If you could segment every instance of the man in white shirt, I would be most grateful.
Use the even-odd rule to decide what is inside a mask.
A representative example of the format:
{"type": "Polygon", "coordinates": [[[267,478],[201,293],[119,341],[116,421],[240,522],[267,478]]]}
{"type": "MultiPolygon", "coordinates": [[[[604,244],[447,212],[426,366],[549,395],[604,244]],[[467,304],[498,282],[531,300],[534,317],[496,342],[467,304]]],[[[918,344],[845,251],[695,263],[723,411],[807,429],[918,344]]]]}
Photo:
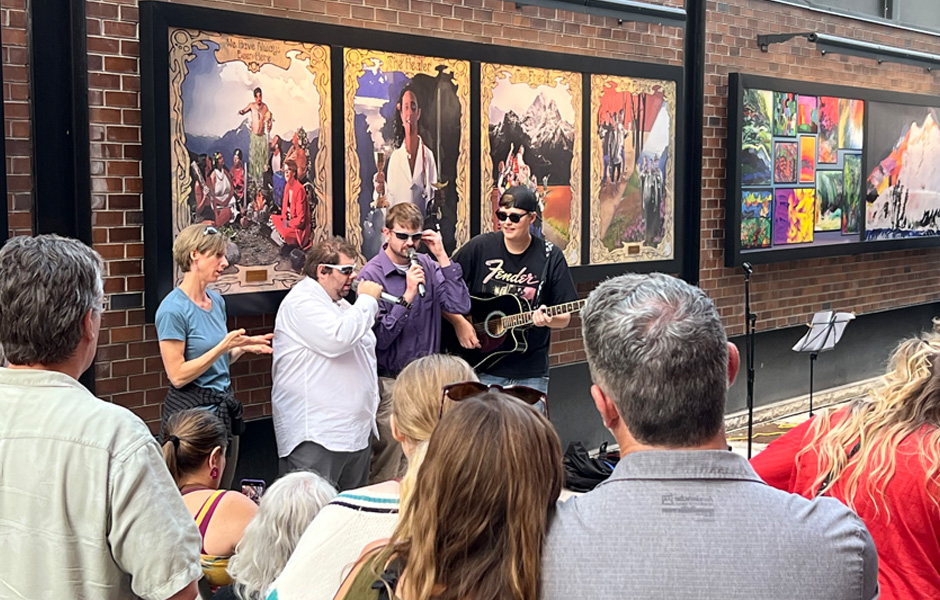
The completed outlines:
{"type": "Polygon", "coordinates": [[[281,474],[296,470],[314,471],[329,480],[341,491],[363,486],[368,480],[370,455],[369,436],[375,429],[375,415],[379,400],[375,353],[376,339],[372,330],[378,309],[377,301],[382,290],[379,283],[360,281],[355,305],[345,300],[358,273],[355,262],[356,250],[340,236],[318,242],[309,250],[303,271],[306,276],[293,287],[281,304],[276,317],[274,336],[272,407],[281,474]]]}
{"type": "Polygon", "coordinates": [[[0,598],[79,598],[91,600],[193,600],[201,573],[199,562],[200,534],[167,469],[159,447],[143,420],[123,407],[99,400],[76,380],[93,363],[104,305],[99,254],[81,242],[53,235],[13,237],[0,251],[0,339],[10,364],[0,372],[0,598]]]}

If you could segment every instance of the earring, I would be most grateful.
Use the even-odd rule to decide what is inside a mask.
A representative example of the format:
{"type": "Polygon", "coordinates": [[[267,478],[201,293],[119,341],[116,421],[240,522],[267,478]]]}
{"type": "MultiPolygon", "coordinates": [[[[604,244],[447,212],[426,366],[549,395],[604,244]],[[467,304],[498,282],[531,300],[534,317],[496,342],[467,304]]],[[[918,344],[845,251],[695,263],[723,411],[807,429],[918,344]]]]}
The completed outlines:
{"type": "Polygon", "coordinates": [[[218,478],[219,474],[219,470],[217,467],[213,467],[210,472],[210,476],[213,480],[214,479],[218,478]]]}

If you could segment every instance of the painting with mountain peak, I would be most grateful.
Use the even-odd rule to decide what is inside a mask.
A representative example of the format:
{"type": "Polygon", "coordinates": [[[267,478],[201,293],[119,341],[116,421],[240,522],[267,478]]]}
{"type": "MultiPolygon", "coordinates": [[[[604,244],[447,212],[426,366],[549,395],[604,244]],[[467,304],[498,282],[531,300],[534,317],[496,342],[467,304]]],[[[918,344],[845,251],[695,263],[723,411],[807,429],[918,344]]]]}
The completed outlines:
{"type": "Polygon", "coordinates": [[[869,129],[866,174],[866,240],[877,240],[940,235],[940,127],[938,123],[938,109],[934,107],[869,102],[869,129]]]}
{"type": "MultiPolygon", "coordinates": [[[[332,232],[332,203],[330,141],[330,47],[314,44],[178,28],[169,30],[170,132],[172,187],[172,236],[191,224],[212,225],[230,240],[226,253],[229,265],[212,287],[224,295],[287,289],[301,279],[306,249],[332,232]]],[[[183,275],[177,270],[175,279],[178,284],[183,275]]]]}
{"type": "Polygon", "coordinates": [[[498,226],[495,216],[499,198],[510,187],[517,185],[529,187],[535,194],[539,202],[540,214],[533,226],[533,234],[539,235],[561,248],[570,266],[580,263],[581,107],[581,74],[561,71],[484,63],[481,68],[482,200],[482,231],[494,231],[498,226]]]}

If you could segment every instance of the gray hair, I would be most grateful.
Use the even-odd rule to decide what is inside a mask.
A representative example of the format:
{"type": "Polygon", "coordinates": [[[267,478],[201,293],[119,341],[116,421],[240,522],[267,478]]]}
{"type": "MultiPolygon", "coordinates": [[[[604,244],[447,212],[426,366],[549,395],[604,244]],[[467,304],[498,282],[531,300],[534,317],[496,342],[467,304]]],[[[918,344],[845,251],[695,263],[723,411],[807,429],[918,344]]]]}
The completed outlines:
{"type": "Polygon", "coordinates": [[[728,360],[727,337],[714,305],[702,290],[676,278],[659,273],[646,275],[628,274],[604,281],[590,295],[582,314],[583,337],[592,379],[615,403],[631,435],[642,444],[670,447],[698,446],[716,436],[722,428],[727,388],[728,360]]]}
{"type": "Polygon", "coordinates": [[[262,498],[257,514],[247,526],[228,567],[228,572],[234,581],[234,590],[237,596],[243,600],[264,599],[268,588],[280,574],[307,527],[321,509],[336,496],[336,491],[325,479],[312,472],[295,472],[282,477],[271,486],[262,498]]]}
{"type": "Polygon", "coordinates": [[[82,334],[82,321],[89,308],[100,313],[103,290],[101,277],[102,261],[98,253],[78,240],[51,235],[13,237],[0,250],[0,340],[7,360],[13,365],[42,364],[57,364],[66,360],[78,347],[82,334]]]}

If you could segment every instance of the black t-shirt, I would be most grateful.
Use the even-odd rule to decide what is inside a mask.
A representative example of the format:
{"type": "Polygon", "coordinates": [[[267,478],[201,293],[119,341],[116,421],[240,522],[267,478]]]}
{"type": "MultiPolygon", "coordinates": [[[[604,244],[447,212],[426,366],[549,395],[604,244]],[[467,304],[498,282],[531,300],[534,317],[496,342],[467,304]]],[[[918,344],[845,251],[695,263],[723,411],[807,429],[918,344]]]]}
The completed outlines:
{"type": "MultiPolygon", "coordinates": [[[[464,279],[472,295],[485,297],[509,294],[526,299],[533,309],[540,305],[552,306],[578,300],[577,293],[562,251],[554,245],[547,258],[548,268],[544,269],[546,258],[545,241],[535,236],[529,246],[522,254],[512,254],[506,248],[502,232],[494,232],[476,236],[458,250],[452,259],[461,265],[464,279]],[[535,298],[543,271],[546,273],[539,299],[535,298]]],[[[485,371],[491,375],[509,378],[522,378],[547,376],[549,369],[548,357],[551,331],[548,327],[529,327],[526,331],[527,348],[525,352],[509,354],[485,371]]]]}

